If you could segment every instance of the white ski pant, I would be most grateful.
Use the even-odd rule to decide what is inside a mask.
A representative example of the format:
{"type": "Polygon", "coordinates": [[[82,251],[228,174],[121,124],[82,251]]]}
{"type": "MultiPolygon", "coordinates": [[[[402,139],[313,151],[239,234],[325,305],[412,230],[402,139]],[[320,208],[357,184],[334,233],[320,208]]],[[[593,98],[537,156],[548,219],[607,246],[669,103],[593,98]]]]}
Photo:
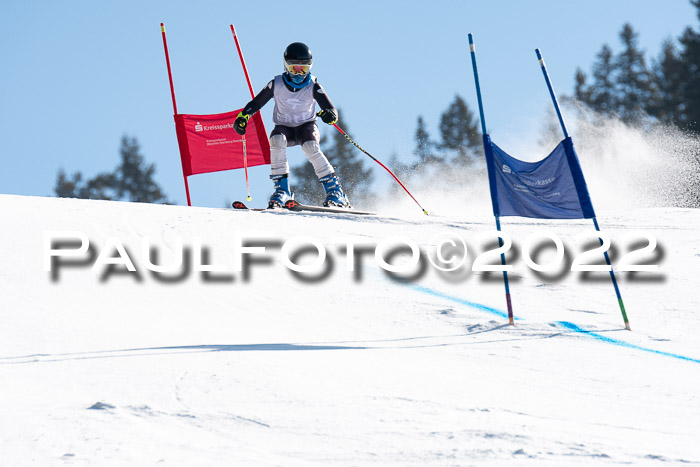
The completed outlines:
{"type": "Polygon", "coordinates": [[[306,140],[302,143],[302,150],[307,158],[313,166],[317,177],[321,178],[335,171],[321,150],[318,140],[318,130],[314,122],[309,122],[313,125],[306,124],[298,128],[283,127],[279,125],[275,127],[270,138],[271,156],[271,174],[275,175],[288,174],[290,170],[287,158],[286,151],[287,147],[299,144],[297,138],[306,140]]]}

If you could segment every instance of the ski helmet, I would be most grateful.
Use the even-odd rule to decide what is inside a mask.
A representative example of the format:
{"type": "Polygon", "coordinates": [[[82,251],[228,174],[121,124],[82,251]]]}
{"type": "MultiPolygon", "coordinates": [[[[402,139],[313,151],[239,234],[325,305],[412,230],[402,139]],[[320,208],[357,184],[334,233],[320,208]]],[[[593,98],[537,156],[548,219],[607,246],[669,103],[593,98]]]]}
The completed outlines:
{"type": "Polygon", "coordinates": [[[295,42],[288,45],[284,53],[284,64],[285,70],[290,80],[296,84],[300,84],[305,81],[309,74],[313,63],[312,53],[306,44],[299,42],[295,42]]]}

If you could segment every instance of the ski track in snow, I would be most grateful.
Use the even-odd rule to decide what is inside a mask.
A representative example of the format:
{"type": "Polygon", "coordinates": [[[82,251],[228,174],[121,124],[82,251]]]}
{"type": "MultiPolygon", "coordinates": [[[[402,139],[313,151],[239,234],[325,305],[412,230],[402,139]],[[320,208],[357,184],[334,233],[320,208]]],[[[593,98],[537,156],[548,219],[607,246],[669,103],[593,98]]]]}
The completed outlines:
{"type": "MultiPolygon", "coordinates": [[[[508,326],[502,282],[471,273],[449,280],[430,272],[414,283],[392,281],[367,260],[359,278],[343,271],[344,255],[335,254],[335,272],[323,281],[297,281],[276,260],[252,269],[251,277],[204,282],[191,272],[168,282],[148,274],[101,274],[86,267],[64,268],[55,281],[42,268],[42,235],[46,230],[83,230],[97,246],[110,237],[120,237],[137,259],[145,237],[160,251],[159,263],[166,264],[177,250],[176,238],[201,236],[214,262],[229,264],[230,233],[239,229],[276,231],[281,238],[313,234],[331,247],[345,235],[375,242],[393,235],[409,235],[426,248],[435,234],[445,231],[473,234],[494,228],[492,218],[334,216],[321,213],[250,212],[0,195],[5,221],[0,227],[0,294],[0,379],[1,385],[0,466],[43,465],[483,465],[700,464],[700,392],[700,356],[697,278],[700,214],[695,210],[660,209],[600,216],[601,226],[615,236],[637,229],[653,232],[665,250],[660,278],[645,281],[619,277],[633,332],[624,331],[609,279],[584,281],[572,275],[547,281],[522,269],[511,275],[516,327],[508,326]]],[[[592,227],[587,222],[507,221],[503,227],[516,237],[550,227],[564,237],[592,227]]]]}

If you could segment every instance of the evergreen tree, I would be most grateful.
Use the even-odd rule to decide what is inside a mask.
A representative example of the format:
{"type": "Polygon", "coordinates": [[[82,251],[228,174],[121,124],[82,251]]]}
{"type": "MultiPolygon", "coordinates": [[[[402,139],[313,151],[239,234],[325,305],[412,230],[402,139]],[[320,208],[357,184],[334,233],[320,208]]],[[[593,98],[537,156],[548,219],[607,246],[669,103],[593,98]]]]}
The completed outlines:
{"type": "Polygon", "coordinates": [[[71,177],[68,177],[63,169],[61,168],[58,173],[56,185],[54,189],[56,196],[67,198],[78,198],[78,192],[82,183],[82,174],[79,172],[74,173],[71,177]]]}
{"type": "MultiPolygon", "coordinates": [[[[682,120],[686,128],[700,134],[700,32],[688,27],[681,36],[679,40],[683,48],[680,55],[683,63],[682,79],[683,112],[682,120]]],[[[700,21],[700,0],[694,0],[690,2],[698,9],[697,14],[700,21]]]]}
{"type": "Polygon", "coordinates": [[[644,55],[638,46],[638,35],[630,24],[624,24],[619,34],[623,49],[616,56],[607,44],[603,45],[597,55],[592,67],[592,82],[588,85],[585,73],[578,69],[575,76],[575,98],[595,111],[606,116],[616,116],[629,123],[639,122],[649,113],[658,113],[659,89],[655,83],[654,76],[648,69],[644,55]]]}
{"type": "Polygon", "coordinates": [[[653,80],[656,91],[656,99],[647,106],[648,112],[662,122],[682,126],[685,120],[683,115],[685,107],[683,93],[683,87],[684,64],[672,40],[666,40],[663,44],[659,58],[654,63],[652,68],[653,80]]]}
{"type": "Polygon", "coordinates": [[[468,166],[472,165],[480,152],[482,147],[482,140],[477,121],[464,100],[458,94],[453,101],[441,115],[439,128],[441,137],[440,149],[445,150],[450,157],[450,163],[453,167],[468,166]]]}
{"type": "MultiPolygon", "coordinates": [[[[575,89],[574,94],[575,98],[584,103],[590,106],[592,99],[592,91],[590,87],[586,84],[587,76],[580,68],[577,68],[575,78],[575,89]]],[[[562,96],[562,100],[565,101],[569,98],[566,96],[562,96]]]]}
{"type": "Polygon", "coordinates": [[[617,109],[617,92],[614,77],[616,71],[612,51],[608,45],[604,44],[599,52],[593,65],[593,72],[592,70],[593,81],[591,85],[587,87],[582,86],[577,91],[576,98],[588,105],[592,109],[603,114],[608,115],[613,114],[617,109]]]}
{"type": "Polygon", "coordinates": [[[56,185],[54,189],[56,195],[60,197],[71,197],[85,199],[120,200],[153,203],[169,203],[158,184],[152,179],[156,169],[154,164],[146,165],[136,139],[123,136],[121,142],[120,154],[121,162],[114,172],[99,174],[95,177],[84,182],[81,172],[77,172],[68,177],[63,169],[59,170],[56,185]]]}
{"type": "Polygon", "coordinates": [[[418,164],[423,165],[429,165],[435,163],[440,162],[441,158],[436,153],[436,144],[432,141],[423,118],[420,114],[417,119],[417,126],[415,134],[416,148],[415,152],[414,152],[418,159],[418,164]]]}
{"type": "Polygon", "coordinates": [[[71,177],[66,176],[65,171],[60,168],[57,178],[57,182],[54,189],[55,193],[58,197],[76,198],[83,199],[92,199],[111,200],[118,199],[116,192],[116,180],[113,174],[106,173],[100,174],[94,178],[90,179],[83,183],[81,172],[74,173],[71,177]]]}
{"type": "MultiPolygon", "coordinates": [[[[684,65],[681,78],[683,83],[682,90],[683,103],[682,120],[684,127],[697,135],[700,134],[700,31],[695,31],[688,26],[679,40],[683,47],[681,54],[681,59],[684,65]]],[[[700,153],[695,152],[695,170],[691,172],[690,179],[687,183],[691,191],[694,202],[693,207],[700,207],[700,153]]],[[[697,16],[700,21],[700,0],[692,0],[691,2],[697,9],[697,16]]]]}
{"type": "MultiPolygon", "coordinates": [[[[392,161],[393,172],[401,179],[412,186],[433,191],[466,183],[475,172],[480,172],[483,167],[482,146],[482,138],[477,120],[461,96],[457,95],[440,117],[439,129],[441,137],[439,143],[432,140],[421,115],[417,118],[417,129],[414,134],[415,141],[414,162],[410,163],[396,159],[392,161]]],[[[398,192],[398,185],[391,190],[394,195],[398,192]]]]}
{"type": "Polygon", "coordinates": [[[646,64],[643,52],[638,47],[638,35],[630,24],[625,24],[619,34],[624,48],[621,53],[616,56],[615,63],[616,72],[615,77],[618,91],[617,112],[621,119],[626,122],[639,122],[645,114],[645,107],[653,101],[653,95],[650,77],[646,64]]]}
{"type": "Polygon", "coordinates": [[[116,200],[120,198],[117,187],[118,183],[116,175],[111,173],[102,173],[87,181],[85,185],[79,192],[79,198],[88,199],[116,200]]]}
{"type": "Polygon", "coordinates": [[[120,152],[121,162],[113,178],[107,177],[106,182],[112,180],[116,182],[117,192],[118,199],[124,199],[135,202],[154,203],[163,203],[167,202],[166,198],[160,187],[153,178],[155,171],[155,164],[146,164],[144,158],[140,153],[140,146],[135,138],[130,138],[126,135],[122,137],[120,152]]]}

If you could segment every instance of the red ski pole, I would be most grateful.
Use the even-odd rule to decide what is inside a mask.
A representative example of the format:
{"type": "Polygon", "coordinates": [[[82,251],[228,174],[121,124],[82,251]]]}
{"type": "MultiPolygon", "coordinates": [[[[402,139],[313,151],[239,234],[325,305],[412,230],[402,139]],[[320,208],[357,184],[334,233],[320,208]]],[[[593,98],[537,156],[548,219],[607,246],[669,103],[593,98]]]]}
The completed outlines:
{"type": "Polygon", "coordinates": [[[406,192],[421,209],[426,216],[428,213],[420,204],[404,185],[389,168],[388,168],[381,162],[360,146],[346,133],[335,123],[333,123],[333,126],[352,144],[368,156],[377,163],[389,173],[396,181],[406,192]]]}

